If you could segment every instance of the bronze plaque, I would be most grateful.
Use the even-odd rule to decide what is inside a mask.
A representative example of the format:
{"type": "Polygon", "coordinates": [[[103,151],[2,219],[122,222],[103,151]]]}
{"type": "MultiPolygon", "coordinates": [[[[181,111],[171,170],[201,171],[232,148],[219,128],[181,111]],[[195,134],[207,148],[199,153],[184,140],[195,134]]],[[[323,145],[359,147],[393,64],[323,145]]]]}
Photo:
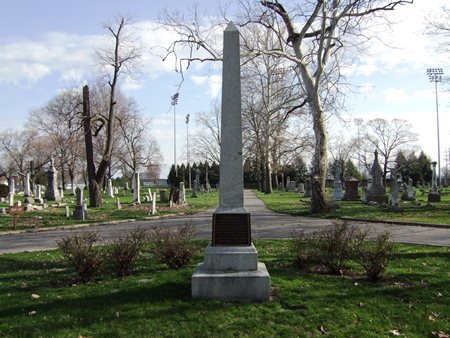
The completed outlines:
{"type": "Polygon", "coordinates": [[[251,238],[250,213],[213,213],[213,221],[212,244],[215,245],[222,245],[229,246],[240,245],[244,246],[251,245],[251,238]]]}

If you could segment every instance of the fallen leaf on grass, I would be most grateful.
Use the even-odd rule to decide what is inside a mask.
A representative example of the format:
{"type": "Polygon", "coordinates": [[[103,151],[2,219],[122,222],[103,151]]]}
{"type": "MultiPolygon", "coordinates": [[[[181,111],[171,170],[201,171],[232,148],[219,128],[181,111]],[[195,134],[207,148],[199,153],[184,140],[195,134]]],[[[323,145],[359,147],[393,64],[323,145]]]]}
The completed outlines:
{"type": "Polygon", "coordinates": [[[41,297],[37,294],[32,294],[31,297],[33,299],[37,299],[41,297]]]}
{"type": "Polygon", "coordinates": [[[444,332],[440,331],[432,331],[432,334],[437,337],[440,338],[450,338],[450,335],[444,332]]]}
{"type": "Polygon", "coordinates": [[[394,329],[389,331],[392,335],[397,336],[402,336],[402,332],[401,334],[398,330],[394,329]]]}
{"type": "Polygon", "coordinates": [[[319,331],[322,335],[324,335],[328,333],[328,330],[326,329],[322,326],[320,326],[319,331]]]}

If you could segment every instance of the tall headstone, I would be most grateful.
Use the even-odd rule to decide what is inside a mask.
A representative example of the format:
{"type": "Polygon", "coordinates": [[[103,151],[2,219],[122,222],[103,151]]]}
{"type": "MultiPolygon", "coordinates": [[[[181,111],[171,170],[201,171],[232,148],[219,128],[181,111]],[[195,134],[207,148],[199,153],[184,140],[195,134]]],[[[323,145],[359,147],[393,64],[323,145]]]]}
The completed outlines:
{"type": "Polygon", "coordinates": [[[186,199],[186,195],[185,186],[184,182],[180,182],[179,187],[179,198],[178,203],[181,204],[185,204],[187,203],[186,199]]]}
{"type": "Polygon", "coordinates": [[[133,181],[133,192],[134,196],[133,201],[134,203],[139,204],[141,203],[140,198],[140,176],[139,172],[135,172],[134,174],[133,181]]]}
{"type": "Polygon", "coordinates": [[[14,193],[10,192],[8,194],[8,206],[14,206],[14,193]]]}
{"type": "Polygon", "coordinates": [[[125,182],[124,186],[124,190],[129,190],[129,183],[127,182],[125,182]]]}
{"type": "Polygon", "coordinates": [[[108,179],[108,197],[112,198],[116,197],[114,195],[114,188],[112,184],[112,180],[110,179],[108,179]]]}
{"type": "Polygon", "coordinates": [[[436,168],[437,162],[433,161],[435,162],[430,163],[432,164],[432,179],[431,190],[429,194],[428,195],[428,202],[439,202],[441,201],[441,197],[440,193],[437,188],[437,182],[436,178],[437,178],[436,172],[436,168]]]}
{"type": "Polygon", "coordinates": [[[28,172],[25,177],[25,181],[24,192],[25,197],[27,197],[31,196],[31,189],[30,182],[31,182],[30,178],[30,174],[28,172]]]}
{"type": "Polygon", "coordinates": [[[9,192],[13,194],[15,193],[15,182],[14,178],[11,177],[9,183],[9,192]]]}
{"type": "Polygon", "coordinates": [[[374,161],[372,166],[370,172],[371,183],[367,190],[366,197],[367,202],[388,203],[388,197],[386,194],[386,190],[383,184],[383,172],[379,163],[378,158],[378,153],[375,149],[374,156],[374,161]]]}
{"type": "Polygon", "coordinates": [[[148,188],[149,201],[151,202],[153,198],[152,196],[153,196],[151,189],[152,188],[148,188]]]}
{"type": "Polygon", "coordinates": [[[233,300],[268,300],[270,295],[270,277],[264,264],[258,262],[256,249],[251,242],[250,215],[244,206],[242,144],[240,69],[240,57],[239,32],[234,24],[230,22],[225,30],[224,37],[221,129],[219,206],[213,214],[213,226],[212,243],[205,249],[205,261],[197,266],[191,281],[193,298],[206,299],[233,300]]]}
{"type": "Polygon", "coordinates": [[[152,195],[152,206],[150,212],[151,215],[155,215],[156,213],[156,192],[153,192],[152,195]]]}
{"type": "Polygon", "coordinates": [[[312,187],[310,178],[307,178],[305,182],[305,190],[304,197],[312,197],[312,187]]]}
{"type": "Polygon", "coordinates": [[[333,195],[332,193],[333,200],[342,200],[342,199],[344,195],[342,188],[342,183],[340,177],[340,166],[338,161],[336,161],[335,164],[335,173],[334,184],[333,195]]]}
{"type": "Polygon", "coordinates": [[[415,200],[415,193],[413,184],[413,180],[410,178],[409,177],[408,183],[407,194],[408,200],[415,200]]]}
{"type": "Polygon", "coordinates": [[[42,186],[39,184],[38,183],[35,187],[36,191],[35,192],[35,196],[36,202],[37,200],[39,204],[42,204],[43,203],[43,199],[41,198],[42,194],[42,186]]]}
{"type": "Polygon", "coordinates": [[[290,176],[287,176],[286,181],[285,190],[288,191],[290,186],[291,182],[290,176]]]}
{"type": "Polygon", "coordinates": [[[48,171],[47,172],[47,183],[48,181],[47,188],[45,194],[45,199],[48,201],[59,201],[60,199],[57,183],[57,171],[54,166],[54,160],[55,159],[51,158],[50,166],[48,171]]]}
{"type": "Polygon", "coordinates": [[[85,220],[86,218],[86,212],[85,208],[83,204],[83,190],[78,187],[77,187],[75,191],[76,193],[76,204],[75,209],[73,213],[73,218],[76,219],[81,220],[85,220]]]}
{"type": "Polygon", "coordinates": [[[390,204],[391,208],[398,209],[399,207],[399,190],[398,186],[397,173],[395,169],[391,171],[390,188],[390,204]]]}

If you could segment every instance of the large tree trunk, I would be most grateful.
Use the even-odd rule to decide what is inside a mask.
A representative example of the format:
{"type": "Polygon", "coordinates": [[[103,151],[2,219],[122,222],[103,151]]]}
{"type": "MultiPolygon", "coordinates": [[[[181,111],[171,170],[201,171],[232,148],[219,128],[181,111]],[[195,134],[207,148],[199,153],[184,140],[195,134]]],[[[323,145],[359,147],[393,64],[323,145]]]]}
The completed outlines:
{"type": "Polygon", "coordinates": [[[315,136],[315,149],[312,162],[311,183],[312,191],[311,204],[310,208],[312,213],[317,213],[330,210],[331,205],[327,202],[325,189],[327,166],[327,138],[322,108],[318,98],[310,103],[311,114],[313,118],[313,128],[315,136]]]}
{"type": "Polygon", "coordinates": [[[83,88],[83,123],[85,139],[86,155],[87,167],[88,179],[90,207],[101,207],[102,203],[101,190],[96,180],[96,172],[94,160],[94,153],[91,126],[90,97],[89,99],[89,88],[86,84],[83,88]]]}

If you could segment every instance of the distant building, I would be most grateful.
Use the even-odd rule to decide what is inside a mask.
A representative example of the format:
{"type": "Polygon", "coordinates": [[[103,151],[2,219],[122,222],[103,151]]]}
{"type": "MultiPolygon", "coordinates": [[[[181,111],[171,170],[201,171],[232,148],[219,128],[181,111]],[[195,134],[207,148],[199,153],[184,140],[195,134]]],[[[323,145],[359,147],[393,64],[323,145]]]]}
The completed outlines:
{"type": "Polygon", "coordinates": [[[150,178],[150,176],[146,174],[141,174],[141,177],[142,185],[146,187],[150,187],[167,188],[169,187],[169,184],[167,179],[154,179],[150,178]]]}

